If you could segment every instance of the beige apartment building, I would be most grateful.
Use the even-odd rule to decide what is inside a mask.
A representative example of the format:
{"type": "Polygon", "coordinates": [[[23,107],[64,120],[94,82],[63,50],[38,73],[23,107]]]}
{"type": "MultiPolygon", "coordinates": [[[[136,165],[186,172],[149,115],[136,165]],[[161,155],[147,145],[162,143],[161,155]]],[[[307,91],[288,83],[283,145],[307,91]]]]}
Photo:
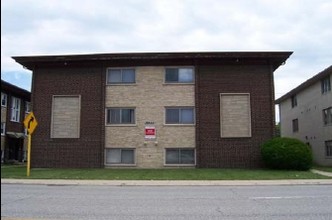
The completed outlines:
{"type": "Polygon", "coordinates": [[[332,166],[332,98],[331,85],[332,65],[326,69],[300,85],[275,101],[279,106],[280,112],[281,134],[282,137],[291,137],[296,138],[308,144],[312,149],[314,161],[317,164],[327,166],[332,166]]]}

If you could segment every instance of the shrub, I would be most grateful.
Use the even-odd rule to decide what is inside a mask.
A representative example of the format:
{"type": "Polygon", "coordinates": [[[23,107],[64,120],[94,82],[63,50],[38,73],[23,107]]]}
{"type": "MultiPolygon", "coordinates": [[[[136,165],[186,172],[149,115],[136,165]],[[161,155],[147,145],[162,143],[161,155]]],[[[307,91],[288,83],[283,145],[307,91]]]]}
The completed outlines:
{"type": "Polygon", "coordinates": [[[311,150],[309,146],[299,140],[291,138],[282,138],[278,137],[268,141],[263,144],[261,150],[263,160],[268,167],[274,169],[280,169],[301,170],[309,170],[312,165],[312,154],[311,150]]]}

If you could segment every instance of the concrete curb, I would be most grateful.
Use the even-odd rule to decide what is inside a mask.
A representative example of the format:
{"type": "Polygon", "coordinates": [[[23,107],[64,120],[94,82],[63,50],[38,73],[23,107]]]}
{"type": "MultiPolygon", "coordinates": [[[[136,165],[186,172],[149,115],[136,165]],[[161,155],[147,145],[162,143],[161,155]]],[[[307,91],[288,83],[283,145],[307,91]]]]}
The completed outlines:
{"type": "Polygon", "coordinates": [[[299,179],[277,180],[211,180],[207,181],[201,180],[197,181],[185,180],[171,180],[173,181],[165,180],[105,180],[60,180],[51,179],[53,180],[45,179],[47,180],[39,179],[1,179],[1,184],[21,184],[44,185],[84,185],[107,186],[246,186],[269,185],[332,185],[332,179],[299,179]]]}

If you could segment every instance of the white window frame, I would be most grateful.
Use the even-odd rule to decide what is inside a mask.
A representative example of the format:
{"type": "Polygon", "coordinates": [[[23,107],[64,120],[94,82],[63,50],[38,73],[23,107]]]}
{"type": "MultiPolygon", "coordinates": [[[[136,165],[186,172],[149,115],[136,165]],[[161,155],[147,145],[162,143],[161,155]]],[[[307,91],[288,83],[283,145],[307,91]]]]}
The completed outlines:
{"type": "Polygon", "coordinates": [[[195,125],[196,117],[195,111],[195,107],[191,106],[180,106],[182,107],[174,106],[166,106],[164,112],[165,112],[164,115],[164,125],[175,125],[186,126],[190,126],[195,125]],[[180,111],[184,109],[192,109],[193,111],[193,123],[181,123],[181,115],[180,111]],[[167,110],[170,109],[175,109],[179,110],[179,119],[179,123],[167,123],[167,110]]]}
{"type": "Polygon", "coordinates": [[[5,122],[1,122],[1,136],[5,136],[6,128],[6,123],[5,122]]]}
{"type": "Polygon", "coordinates": [[[106,71],[106,85],[134,85],[136,84],[137,74],[136,68],[132,67],[113,67],[111,68],[107,68],[106,71]],[[110,82],[109,79],[109,71],[111,71],[112,70],[120,70],[121,72],[121,82],[110,82]],[[134,82],[123,82],[123,70],[134,70],[134,82]]]}
{"type": "Polygon", "coordinates": [[[10,118],[12,122],[18,122],[20,121],[21,105],[21,99],[20,99],[16,97],[12,97],[11,110],[11,116],[10,118]]]}
{"type": "MultiPolygon", "coordinates": [[[[168,66],[164,68],[164,84],[176,84],[174,85],[181,84],[179,85],[184,84],[195,84],[195,68],[192,66],[180,66],[182,67],[176,66],[168,66]],[[176,74],[179,74],[180,69],[191,69],[192,71],[192,76],[193,78],[191,82],[182,82],[178,80],[179,81],[167,81],[166,78],[167,69],[177,69],[178,73],[176,74]]],[[[179,80],[179,75],[178,78],[179,80]]]]}
{"type": "Polygon", "coordinates": [[[124,148],[119,147],[113,148],[114,147],[110,148],[105,148],[105,166],[136,166],[136,148],[124,148]],[[122,155],[122,150],[132,150],[133,152],[133,163],[127,164],[129,163],[107,163],[107,150],[120,150],[120,161],[122,156],[121,153],[122,155]]]}
{"type": "Polygon", "coordinates": [[[1,93],[1,106],[3,107],[7,107],[7,99],[8,95],[5,93],[1,93]],[[4,105],[3,103],[4,101],[4,105]]]}
{"type": "Polygon", "coordinates": [[[187,147],[189,148],[179,147],[168,147],[164,149],[164,166],[188,166],[193,167],[191,166],[196,166],[196,150],[195,148],[191,148],[187,147]],[[178,150],[180,154],[181,150],[193,150],[194,152],[194,163],[192,164],[185,164],[181,163],[175,164],[175,163],[173,164],[167,163],[166,156],[167,158],[167,150],[175,150],[173,149],[178,150]]]}

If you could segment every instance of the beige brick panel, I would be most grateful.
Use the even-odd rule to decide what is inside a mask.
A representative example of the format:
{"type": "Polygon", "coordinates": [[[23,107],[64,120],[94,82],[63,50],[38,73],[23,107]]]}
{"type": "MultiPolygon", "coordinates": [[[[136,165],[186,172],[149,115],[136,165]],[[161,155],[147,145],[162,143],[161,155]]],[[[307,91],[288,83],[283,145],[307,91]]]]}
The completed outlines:
{"type": "Polygon", "coordinates": [[[136,126],[106,126],[105,133],[105,144],[106,148],[111,148],[132,147],[136,148],[136,161],[137,167],[155,168],[164,166],[164,149],[168,147],[195,147],[195,126],[172,126],[164,125],[165,115],[165,107],[170,106],[195,106],[194,85],[172,85],[164,83],[164,67],[136,67],[136,85],[110,85],[106,86],[106,98],[105,102],[106,107],[135,107],[136,111],[136,126]],[[144,132],[145,122],[154,122],[156,127],[157,137],[157,141],[146,141],[145,145],[144,132]]]}
{"type": "Polygon", "coordinates": [[[5,148],[5,136],[1,136],[1,150],[4,150],[5,148]]]}
{"type": "Polygon", "coordinates": [[[52,138],[75,138],[79,137],[79,131],[80,109],[80,96],[54,96],[53,103],[52,120],[53,118],[52,125],[52,138]]]}
{"type": "Polygon", "coordinates": [[[6,122],[7,112],[7,108],[5,107],[1,107],[1,122],[6,122]]]}

